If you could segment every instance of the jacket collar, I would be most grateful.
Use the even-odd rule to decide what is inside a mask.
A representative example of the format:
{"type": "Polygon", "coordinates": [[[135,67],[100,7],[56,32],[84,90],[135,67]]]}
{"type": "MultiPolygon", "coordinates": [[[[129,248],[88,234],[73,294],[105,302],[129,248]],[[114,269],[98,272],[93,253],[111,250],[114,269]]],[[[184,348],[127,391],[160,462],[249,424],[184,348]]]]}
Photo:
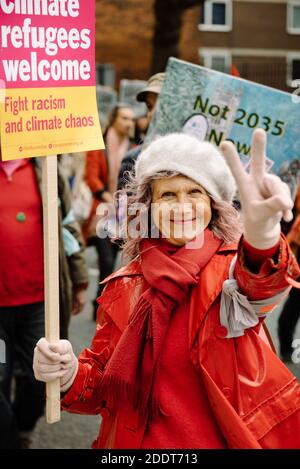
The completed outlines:
{"type": "Polygon", "coordinates": [[[104,285],[106,284],[110,281],[114,279],[127,276],[142,275],[141,261],[140,258],[138,258],[131,261],[126,265],[122,267],[115,272],[114,272],[103,280],[103,281],[99,283],[104,285]]]}
{"type": "MultiPolygon", "coordinates": [[[[119,277],[128,276],[142,275],[141,259],[138,257],[131,261],[126,265],[116,271],[109,276],[104,279],[104,280],[100,283],[105,285],[107,283],[111,280],[119,277]]],[[[217,254],[219,254],[231,251],[236,251],[237,249],[237,244],[225,244],[221,245],[217,252],[217,254]]]]}

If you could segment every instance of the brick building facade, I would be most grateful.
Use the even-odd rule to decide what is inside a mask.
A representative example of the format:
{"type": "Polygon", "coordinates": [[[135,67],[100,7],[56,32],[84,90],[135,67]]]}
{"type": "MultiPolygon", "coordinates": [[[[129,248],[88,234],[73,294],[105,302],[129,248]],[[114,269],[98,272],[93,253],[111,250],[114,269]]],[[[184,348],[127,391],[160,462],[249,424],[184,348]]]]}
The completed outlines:
{"type": "MultiPolygon", "coordinates": [[[[300,0],[206,0],[204,6],[197,6],[187,9],[183,14],[179,48],[179,55],[181,59],[229,72],[233,63],[237,67],[242,77],[282,89],[291,90],[288,85],[292,79],[300,78],[300,0]]],[[[155,25],[154,8],[154,0],[96,0],[96,60],[101,66],[101,81],[111,82],[115,71],[115,84],[118,85],[120,78],[145,79],[152,73],[153,39],[155,25]]]]}
{"type": "Polygon", "coordinates": [[[154,16],[152,10],[154,0],[96,0],[96,62],[103,64],[113,64],[115,68],[117,81],[121,78],[136,79],[143,79],[148,76],[151,67],[152,53],[152,38],[154,26],[154,16]]]}
{"type": "Polygon", "coordinates": [[[300,79],[300,0],[226,0],[222,1],[206,0],[198,26],[198,34],[200,62],[206,66],[212,66],[221,70],[228,71],[233,63],[236,66],[242,77],[270,86],[285,90],[291,90],[291,81],[296,78],[300,79]]]}
{"type": "MultiPolygon", "coordinates": [[[[147,79],[152,72],[153,44],[153,39],[155,23],[154,10],[154,0],[96,0],[96,62],[100,64],[113,64],[116,72],[116,85],[121,78],[136,79],[147,79]]],[[[180,58],[197,63],[199,62],[198,50],[199,46],[197,26],[199,17],[199,6],[184,11],[180,45],[180,58]]],[[[110,79],[110,69],[107,65],[108,82],[110,79]]]]}

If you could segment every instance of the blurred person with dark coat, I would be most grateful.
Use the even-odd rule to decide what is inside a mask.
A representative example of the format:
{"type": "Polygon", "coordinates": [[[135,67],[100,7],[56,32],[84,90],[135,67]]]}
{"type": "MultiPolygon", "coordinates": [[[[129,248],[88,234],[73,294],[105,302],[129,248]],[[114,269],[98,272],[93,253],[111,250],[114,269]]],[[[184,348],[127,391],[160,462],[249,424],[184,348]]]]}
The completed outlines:
{"type": "MultiPolygon", "coordinates": [[[[300,290],[297,288],[292,288],[281,312],[278,323],[278,332],[280,347],[280,354],[283,361],[290,362],[292,361],[293,348],[292,344],[295,331],[300,315],[300,290]]],[[[300,186],[299,184],[297,191],[294,207],[294,214],[295,216],[293,221],[290,225],[287,234],[287,239],[294,254],[299,264],[300,261],[300,186]]]]}
{"type": "MultiPolygon", "coordinates": [[[[148,110],[147,115],[148,125],[150,125],[152,119],[155,111],[157,100],[161,91],[165,78],[165,73],[157,73],[149,78],[148,82],[146,87],[137,94],[136,98],[138,102],[141,102],[146,104],[148,110]]],[[[134,169],[135,163],[137,159],[143,148],[143,141],[141,144],[128,151],[122,160],[119,175],[118,185],[118,189],[123,189],[128,181],[128,173],[132,173],[134,169]]]]}
{"type": "Polygon", "coordinates": [[[133,140],[135,145],[142,145],[145,139],[149,125],[148,113],[147,110],[145,110],[141,112],[136,114],[135,119],[135,129],[134,136],[133,140]]]}

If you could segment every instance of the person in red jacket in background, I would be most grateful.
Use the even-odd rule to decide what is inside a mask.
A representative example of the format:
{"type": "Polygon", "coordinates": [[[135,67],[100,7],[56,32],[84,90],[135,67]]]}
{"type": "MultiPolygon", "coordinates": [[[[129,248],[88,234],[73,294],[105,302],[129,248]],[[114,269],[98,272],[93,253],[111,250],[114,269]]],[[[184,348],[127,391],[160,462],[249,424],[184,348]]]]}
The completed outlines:
{"type": "Polygon", "coordinates": [[[263,320],[287,294],[300,269],[281,231],[280,219],[291,220],[293,203],[287,186],[277,176],[265,173],[266,134],[261,128],[253,132],[251,170],[247,175],[232,142],[224,142],[221,147],[228,164],[215,146],[184,134],[171,134],[157,139],[141,152],[135,167],[135,176],[125,190],[128,196],[128,208],[137,203],[144,218],[128,213],[126,226],[137,226],[137,231],[129,230],[124,249],[131,259],[130,263],[106,279],[106,287],[99,299],[98,323],[91,347],[84,350],[77,360],[69,341],[50,343],[43,337],[36,345],[33,365],[36,378],[46,382],[60,377],[63,408],[70,412],[102,415],[102,427],[93,448],[145,448],[149,449],[300,448],[300,384],[275,354],[262,332],[263,320]],[[243,227],[232,204],[236,180],[243,212],[243,227]]]}
{"type": "MultiPolygon", "coordinates": [[[[44,388],[34,378],[31,365],[34,347],[37,339],[44,331],[44,272],[43,249],[43,211],[41,195],[41,168],[37,159],[23,159],[7,162],[1,162],[1,148],[0,151],[0,325],[0,338],[5,344],[5,363],[0,362],[0,448],[24,448],[29,446],[31,433],[39,417],[43,414],[45,397],[44,388]],[[12,403],[11,398],[12,380],[14,376],[16,384],[12,403]]],[[[86,291],[88,284],[88,276],[80,232],[71,209],[70,190],[67,182],[59,169],[58,178],[59,212],[60,310],[60,321],[61,337],[68,338],[68,326],[71,313],[76,314],[81,311],[86,301],[86,291]]]]}
{"type": "MultiPolygon", "coordinates": [[[[100,282],[110,274],[113,270],[118,246],[110,241],[109,237],[101,237],[96,234],[96,225],[99,219],[96,215],[96,210],[99,204],[103,202],[114,204],[114,194],[117,190],[118,178],[121,162],[128,149],[131,147],[130,137],[133,131],[134,119],[133,111],[129,105],[125,104],[119,104],[113,109],[108,126],[104,134],[104,139],[106,146],[106,150],[97,150],[87,152],[86,159],[85,180],[93,195],[93,202],[90,215],[82,228],[85,239],[88,245],[94,245],[97,251],[100,276],[100,282]]],[[[98,305],[95,299],[93,303],[94,309],[93,315],[95,320],[98,305]]],[[[99,285],[97,296],[101,295],[103,287],[99,285]]]]}

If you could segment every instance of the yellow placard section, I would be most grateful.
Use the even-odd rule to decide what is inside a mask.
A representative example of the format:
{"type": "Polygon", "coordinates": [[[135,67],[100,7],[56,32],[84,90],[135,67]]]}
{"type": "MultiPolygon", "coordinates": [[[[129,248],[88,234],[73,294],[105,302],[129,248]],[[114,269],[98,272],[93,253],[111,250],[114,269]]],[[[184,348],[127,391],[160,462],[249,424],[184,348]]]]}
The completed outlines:
{"type": "Polygon", "coordinates": [[[1,141],[2,161],[39,156],[45,156],[53,154],[70,153],[104,148],[104,144],[101,131],[96,101],[96,87],[58,87],[60,88],[6,89],[0,104],[1,141]]]}

